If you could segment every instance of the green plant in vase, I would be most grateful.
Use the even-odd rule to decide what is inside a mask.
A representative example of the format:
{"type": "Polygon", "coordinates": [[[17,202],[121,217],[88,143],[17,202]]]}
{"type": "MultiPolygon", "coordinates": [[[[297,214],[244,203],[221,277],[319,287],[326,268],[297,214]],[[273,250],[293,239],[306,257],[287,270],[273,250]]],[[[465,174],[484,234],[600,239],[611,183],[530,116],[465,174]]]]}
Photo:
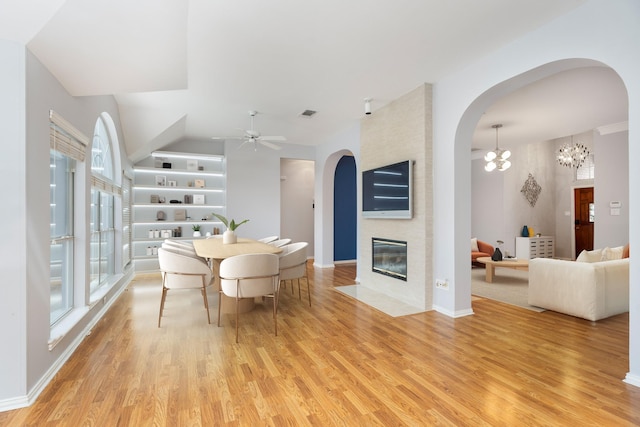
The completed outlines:
{"type": "Polygon", "coordinates": [[[200,227],[200,225],[196,224],[192,226],[193,234],[194,237],[198,237],[201,236],[200,227]]]}
{"type": "Polygon", "coordinates": [[[237,237],[235,234],[235,230],[240,226],[245,223],[249,221],[249,218],[239,222],[235,222],[234,218],[229,221],[225,216],[215,213],[212,214],[226,226],[226,230],[223,234],[223,244],[236,243],[237,241],[237,237]]]}

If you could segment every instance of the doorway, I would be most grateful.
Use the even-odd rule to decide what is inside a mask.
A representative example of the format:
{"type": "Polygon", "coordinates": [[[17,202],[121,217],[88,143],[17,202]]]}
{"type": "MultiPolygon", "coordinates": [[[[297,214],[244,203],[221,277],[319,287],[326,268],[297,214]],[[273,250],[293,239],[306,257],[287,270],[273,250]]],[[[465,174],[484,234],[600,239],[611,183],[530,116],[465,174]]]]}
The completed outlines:
{"type": "Polygon", "coordinates": [[[575,258],[584,250],[593,250],[594,242],[594,225],[595,221],[594,196],[594,187],[587,187],[583,188],[574,188],[574,219],[575,258]]]}

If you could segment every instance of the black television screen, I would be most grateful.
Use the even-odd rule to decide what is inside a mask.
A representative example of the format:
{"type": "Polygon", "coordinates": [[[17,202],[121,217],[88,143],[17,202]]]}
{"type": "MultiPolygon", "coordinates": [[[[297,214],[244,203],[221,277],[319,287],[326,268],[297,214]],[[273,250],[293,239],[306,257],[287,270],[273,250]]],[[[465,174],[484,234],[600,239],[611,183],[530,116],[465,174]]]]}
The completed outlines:
{"type": "Polygon", "coordinates": [[[412,161],[408,160],[397,163],[376,168],[362,172],[362,215],[366,218],[379,218],[408,219],[412,218],[412,161]]]}

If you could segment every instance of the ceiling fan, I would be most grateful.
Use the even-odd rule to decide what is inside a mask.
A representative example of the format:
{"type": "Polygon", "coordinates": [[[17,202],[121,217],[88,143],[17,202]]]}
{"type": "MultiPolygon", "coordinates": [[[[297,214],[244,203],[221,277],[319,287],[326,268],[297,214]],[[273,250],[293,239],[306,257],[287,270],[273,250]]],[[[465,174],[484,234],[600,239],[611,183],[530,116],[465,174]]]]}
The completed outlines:
{"type": "Polygon", "coordinates": [[[220,139],[224,140],[229,139],[240,139],[244,142],[237,148],[239,149],[248,144],[253,144],[255,150],[257,151],[258,145],[259,143],[269,148],[276,150],[282,149],[282,147],[271,142],[272,141],[286,141],[285,136],[262,136],[259,132],[254,129],[254,118],[258,112],[250,109],[249,114],[251,122],[251,128],[248,130],[244,130],[244,136],[240,137],[213,137],[213,139],[220,139]]]}

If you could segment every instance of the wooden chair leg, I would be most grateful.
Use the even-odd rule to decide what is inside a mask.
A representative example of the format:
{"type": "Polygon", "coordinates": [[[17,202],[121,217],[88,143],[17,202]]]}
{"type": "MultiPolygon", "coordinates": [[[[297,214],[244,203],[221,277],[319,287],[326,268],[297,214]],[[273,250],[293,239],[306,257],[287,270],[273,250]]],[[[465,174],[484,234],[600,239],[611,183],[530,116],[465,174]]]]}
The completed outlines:
{"type": "MultiPolygon", "coordinates": [[[[274,292],[273,305],[273,310],[274,326],[275,336],[277,336],[277,300],[276,295],[278,294],[274,292]]],[[[293,284],[292,287],[293,289],[293,284]]]]}
{"type": "Polygon", "coordinates": [[[309,303],[309,307],[311,307],[311,294],[310,283],[308,277],[305,277],[305,279],[307,283],[307,287],[309,303]]]}
{"type": "Polygon", "coordinates": [[[236,343],[238,343],[238,332],[239,326],[238,328],[239,321],[238,323],[239,317],[239,312],[238,314],[239,308],[239,299],[236,293],[236,323],[236,343]]]}
{"type": "Polygon", "coordinates": [[[158,323],[158,327],[160,327],[161,323],[161,319],[163,312],[165,300],[166,298],[167,288],[163,287],[165,286],[163,285],[161,300],[160,308],[159,312],[158,323]]]}
{"type": "Polygon", "coordinates": [[[207,312],[208,325],[209,323],[210,325],[210,318],[209,307],[206,290],[206,288],[203,284],[202,291],[202,293],[204,301],[204,305],[207,312]]]}
{"type": "Polygon", "coordinates": [[[221,308],[221,302],[223,293],[220,289],[218,292],[219,296],[218,297],[219,304],[218,302],[218,327],[220,327],[221,308]]]}

